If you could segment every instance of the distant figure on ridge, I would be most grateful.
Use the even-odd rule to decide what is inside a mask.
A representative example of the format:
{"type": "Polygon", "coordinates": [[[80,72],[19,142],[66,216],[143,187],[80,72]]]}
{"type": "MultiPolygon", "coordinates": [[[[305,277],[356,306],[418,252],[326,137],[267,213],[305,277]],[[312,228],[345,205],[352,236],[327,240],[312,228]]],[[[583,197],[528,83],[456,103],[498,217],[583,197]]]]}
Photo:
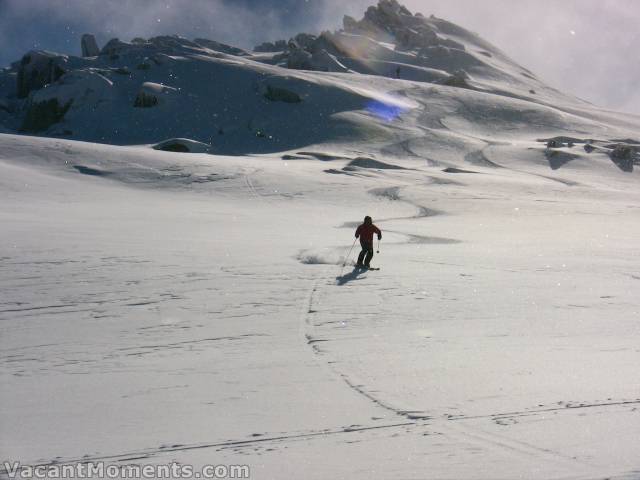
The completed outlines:
{"type": "Polygon", "coordinates": [[[360,242],[362,249],[358,257],[357,266],[362,267],[369,268],[371,260],[373,256],[373,238],[374,232],[378,237],[378,241],[382,237],[380,229],[372,223],[372,219],[369,215],[364,218],[364,223],[357,227],[355,234],[355,238],[360,238],[360,242]]]}

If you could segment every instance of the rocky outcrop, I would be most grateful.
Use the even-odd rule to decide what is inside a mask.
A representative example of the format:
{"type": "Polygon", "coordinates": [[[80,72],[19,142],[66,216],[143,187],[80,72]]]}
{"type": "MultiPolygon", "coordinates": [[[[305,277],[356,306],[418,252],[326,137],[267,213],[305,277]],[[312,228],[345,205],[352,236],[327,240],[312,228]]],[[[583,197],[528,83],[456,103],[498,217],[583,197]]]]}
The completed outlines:
{"type": "Polygon", "coordinates": [[[283,52],[287,50],[287,42],[284,40],[279,40],[275,42],[263,42],[262,44],[255,46],[253,50],[256,52],[283,52]]]}
{"type": "Polygon", "coordinates": [[[230,46],[229,45],[211,40],[199,38],[197,38],[193,41],[197,44],[203,47],[208,49],[226,54],[238,56],[247,56],[250,54],[242,49],[230,46]]]}
{"type": "Polygon", "coordinates": [[[284,88],[267,85],[263,96],[267,99],[271,101],[276,101],[288,103],[300,103],[302,100],[300,96],[296,93],[292,91],[288,90],[284,88]]]}
{"type": "Polygon", "coordinates": [[[622,170],[626,172],[632,172],[633,168],[636,158],[637,147],[621,143],[614,146],[614,147],[609,153],[611,160],[622,170]]]}
{"type": "Polygon", "coordinates": [[[212,148],[210,144],[205,143],[186,138],[172,138],[163,141],[152,146],[152,149],[170,152],[185,153],[210,153],[212,148]]]}
{"type": "Polygon", "coordinates": [[[358,26],[358,22],[352,17],[348,15],[344,15],[343,20],[343,29],[348,32],[353,32],[357,30],[358,26]]]}
{"type": "Polygon", "coordinates": [[[80,107],[89,107],[95,109],[102,103],[111,101],[113,93],[113,83],[107,78],[91,69],[84,70],[74,70],[63,75],[58,81],[31,93],[27,102],[27,111],[21,127],[22,132],[40,132],[46,130],[63,119],[72,105],[80,107]]]}
{"type": "Polygon", "coordinates": [[[287,68],[293,69],[310,70],[314,69],[311,61],[312,57],[311,53],[301,48],[299,48],[295,42],[289,42],[289,54],[287,60],[287,68]]]}
{"type": "Polygon", "coordinates": [[[149,44],[163,50],[184,49],[185,47],[189,47],[193,49],[199,49],[200,45],[194,41],[191,41],[181,36],[177,35],[165,35],[161,36],[153,37],[148,40],[148,44],[149,44]]]}
{"type": "Polygon", "coordinates": [[[136,96],[133,106],[137,108],[148,108],[156,106],[158,103],[158,99],[155,95],[146,93],[145,91],[140,91],[136,96]]]}
{"type": "Polygon", "coordinates": [[[56,98],[52,98],[41,102],[32,102],[28,109],[24,120],[20,129],[22,132],[33,133],[37,133],[46,130],[51,126],[62,120],[71,105],[71,101],[65,104],[60,104],[56,98]]]}
{"type": "Polygon", "coordinates": [[[43,51],[31,51],[24,56],[20,62],[17,77],[17,89],[16,93],[18,98],[26,98],[31,91],[40,89],[46,85],[57,81],[66,71],[67,57],[65,56],[43,51]]]}
{"type": "Polygon", "coordinates": [[[459,70],[455,72],[442,82],[443,85],[455,87],[460,88],[472,89],[472,88],[468,81],[470,76],[463,70],[459,70]]]}
{"type": "Polygon", "coordinates": [[[124,42],[120,41],[117,37],[109,41],[100,51],[99,56],[105,56],[113,60],[118,59],[121,54],[125,51],[131,48],[131,44],[124,42]]]}
{"type": "Polygon", "coordinates": [[[416,49],[424,48],[438,44],[438,36],[433,30],[425,29],[402,28],[397,30],[396,37],[400,48],[411,50],[416,49]]]}
{"type": "MultiPolygon", "coordinates": [[[[377,41],[395,43],[395,48],[402,55],[413,52],[418,58],[419,67],[427,67],[451,72],[467,66],[480,63],[474,56],[466,52],[463,44],[441,35],[436,26],[422,15],[413,15],[410,11],[395,0],[379,0],[378,5],[369,7],[360,21],[345,14],[343,21],[344,30],[336,32],[323,32],[318,36],[307,34],[298,34],[287,42],[279,41],[274,44],[270,43],[256,47],[256,51],[283,51],[284,62],[274,57],[274,62],[283,62],[288,68],[295,69],[330,71],[350,71],[344,65],[340,58],[353,59],[359,61],[365,58],[388,58],[389,54],[377,41]]],[[[450,81],[456,86],[469,87],[461,78],[453,77],[450,81]]]]}
{"type": "Polygon", "coordinates": [[[311,63],[314,69],[314,70],[330,72],[348,72],[349,70],[346,66],[341,63],[335,56],[329,53],[323,49],[313,54],[311,59],[311,63]]]}
{"type": "Polygon", "coordinates": [[[437,29],[433,26],[420,14],[413,15],[408,9],[394,0],[379,0],[378,5],[369,7],[366,11],[362,20],[358,21],[348,16],[343,17],[344,31],[348,33],[372,35],[378,37],[390,36],[395,38],[397,42],[397,48],[401,50],[416,50],[436,46],[443,46],[462,50],[466,49],[462,44],[443,37],[438,33],[437,29]]]}
{"type": "Polygon", "coordinates": [[[315,35],[303,33],[298,33],[293,39],[297,48],[300,48],[312,53],[314,52],[314,47],[318,37],[315,35]]]}
{"type": "Polygon", "coordinates": [[[83,57],[94,57],[99,55],[100,53],[96,40],[94,36],[90,34],[84,34],[81,38],[81,48],[83,57]]]}
{"type": "Polygon", "coordinates": [[[177,90],[178,89],[161,84],[150,82],[144,82],[136,96],[133,106],[137,108],[148,108],[156,106],[163,100],[165,101],[173,97],[177,94],[177,90]]]}
{"type": "Polygon", "coordinates": [[[365,12],[363,20],[359,23],[366,28],[374,27],[383,31],[394,33],[394,30],[405,25],[415,23],[412,18],[413,16],[410,11],[400,4],[395,0],[379,0],[378,5],[369,7],[365,12]]]}

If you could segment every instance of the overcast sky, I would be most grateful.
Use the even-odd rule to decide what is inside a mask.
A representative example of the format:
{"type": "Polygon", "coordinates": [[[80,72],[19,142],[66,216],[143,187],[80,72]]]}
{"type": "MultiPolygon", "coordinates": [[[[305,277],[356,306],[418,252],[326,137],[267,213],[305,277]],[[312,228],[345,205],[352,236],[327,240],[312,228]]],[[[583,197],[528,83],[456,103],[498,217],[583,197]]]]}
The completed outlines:
{"type": "MultiPolygon", "coordinates": [[[[502,50],[518,63],[534,72],[550,85],[604,107],[640,114],[640,0],[405,0],[405,5],[412,11],[444,18],[475,32],[502,50]]],[[[79,55],[81,33],[95,33],[100,46],[114,36],[126,41],[136,36],[147,37],[162,34],[179,34],[189,38],[204,37],[248,48],[264,41],[285,38],[302,31],[312,33],[341,27],[343,13],[360,19],[366,7],[378,0],[61,0],[0,0],[0,67],[19,59],[28,49],[39,48],[79,55]]]]}

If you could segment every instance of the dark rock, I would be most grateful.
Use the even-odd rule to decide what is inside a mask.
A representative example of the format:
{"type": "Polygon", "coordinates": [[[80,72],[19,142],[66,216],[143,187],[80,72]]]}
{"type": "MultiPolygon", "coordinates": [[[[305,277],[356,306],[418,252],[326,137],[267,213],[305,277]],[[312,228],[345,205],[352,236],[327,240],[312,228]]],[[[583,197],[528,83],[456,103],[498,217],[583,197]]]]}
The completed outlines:
{"type": "Polygon", "coordinates": [[[250,54],[244,50],[222,43],[211,40],[199,38],[196,38],[194,41],[196,44],[214,51],[237,56],[247,56],[250,54]]]}
{"type": "Polygon", "coordinates": [[[26,98],[31,91],[40,89],[46,85],[57,81],[66,71],[66,66],[67,58],[64,56],[42,51],[32,51],[24,55],[19,65],[17,76],[17,94],[18,98],[26,98]]]}
{"type": "Polygon", "coordinates": [[[111,172],[106,171],[94,168],[81,165],[73,165],[73,168],[82,174],[92,176],[102,177],[106,176],[111,175],[111,172]]]}
{"type": "Polygon", "coordinates": [[[290,42],[290,52],[287,59],[287,68],[291,69],[310,70],[314,70],[312,62],[312,55],[305,50],[298,48],[294,47],[295,42],[290,42]]]}
{"type": "Polygon", "coordinates": [[[181,49],[185,47],[198,48],[201,46],[193,41],[187,39],[178,35],[163,35],[161,36],[153,37],[148,40],[148,43],[162,49],[181,49]]]}
{"type": "Polygon", "coordinates": [[[294,38],[295,41],[298,47],[308,51],[312,52],[313,46],[318,37],[314,35],[302,33],[298,33],[294,38]]]}
{"type": "Polygon", "coordinates": [[[188,147],[182,143],[176,142],[172,143],[167,143],[159,147],[158,146],[158,150],[173,152],[185,153],[189,153],[190,151],[188,147]]]}
{"type": "Polygon", "coordinates": [[[119,58],[120,54],[131,47],[131,44],[120,41],[117,37],[109,41],[100,51],[99,55],[108,57],[111,59],[115,59],[119,58]]]}
{"type": "Polygon", "coordinates": [[[265,42],[253,48],[255,52],[282,52],[287,50],[287,42],[283,40],[279,40],[273,43],[271,42],[265,42]]]}
{"type": "Polygon", "coordinates": [[[137,94],[134,103],[134,107],[139,108],[148,108],[156,106],[158,103],[158,98],[154,95],[142,91],[137,94]]]}
{"type": "Polygon", "coordinates": [[[453,87],[471,89],[471,85],[468,82],[469,77],[466,72],[462,70],[458,70],[442,82],[443,85],[451,86],[453,87]]]}
{"type": "Polygon", "coordinates": [[[320,34],[320,35],[314,42],[311,46],[309,51],[314,54],[324,51],[323,50],[335,56],[348,56],[348,54],[341,49],[336,43],[334,35],[331,32],[325,31],[320,34]]]}
{"type": "Polygon", "coordinates": [[[622,170],[626,172],[632,172],[633,170],[634,161],[636,158],[636,148],[630,145],[622,144],[618,144],[610,151],[609,155],[612,161],[622,170]]]}
{"type": "Polygon", "coordinates": [[[211,149],[211,145],[185,138],[173,138],[161,142],[152,146],[153,149],[163,151],[182,153],[209,153],[211,149]]]}
{"type": "Polygon", "coordinates": [[[253,50],[256,52],[275,52],[279,51],[272,42],[262,42],[264,43],[255,46],[253,50]]]}
{"type": "Polygon", "coordinates": [[[139,108],[147,108],[154,107],[161,102],[171,101],[178,93],[178,89],[166,85],[149,82],[144,82],[137,94],[133,106],[139,108]]]}
{"type": "Polygon", "coordinates": [[[410,28],[401,28],[396,31],[396,38],[399,42],[399,46],[405,49],[412,49],[425,48],[430,46],[434,46],[438,44],[438,36],[434,31],[427,29],[418,30],[410,28]]]}
{"type": "Polygon", "coordinates": [[[287,103],[300,103],[302,100],[300,96],[296,93],[289,90],[283,88],[275,87],[268,85],[264,94],[265,98],[271,101],[279,101],[287,103]]]}
{"type": "Polygon", "coordinates": [[[29,106],[24,120],[20,129],[22,132],[35,133],[43,131],[62,120],[71,105],[71,101],[64,105],[60,105],[57,99],[54,98],[49,100],[41,102],[33,103],[29,106]]]}
{"type": "MultiPolygon", "coordinates": [[[[377,6],[372,6],[367,9],[362,20],[357,21],[351,17],[345,16],[343,20],[344,31],[351,33],[362,33],[387,40],[389,36],[395,36],[397,41],[396,48],[402,50],[424,49],[436,46],[465,51],[464,45],[456,41],[440,36],[440,27],[432,24],[434,19],[428,21],[421,15],[414,15],[405,7],[401,5],[395,0],[379,0],[377,6]]],[[[482,52],[489,55],[488,52],[482,52]]]]}
{"type": "Polygon", "coordinates": [[[84,34],[81,38],[81,49],[83,57],[94,57],[99,55],[100,51],[97,44],[96,40],[94,36],[90,34],[84,34]]]}
{"type": "Polygon", "coordinates": [[[358,28],[358,22],[352,17],[348,15],[344,15],[343,20],[343,27],[344,31],[349,33],[353,33],[357,32],[358,28]]]}

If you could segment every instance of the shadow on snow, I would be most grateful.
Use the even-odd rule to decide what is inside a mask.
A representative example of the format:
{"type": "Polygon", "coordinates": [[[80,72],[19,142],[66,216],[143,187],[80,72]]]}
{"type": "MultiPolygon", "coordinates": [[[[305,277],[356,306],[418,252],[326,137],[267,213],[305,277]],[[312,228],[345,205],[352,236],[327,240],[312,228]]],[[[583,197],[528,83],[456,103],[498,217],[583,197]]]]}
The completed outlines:
{"type": "Polygon", "coordinates": [[[352,271],[340,276],[336,277],[336,283],[340,286],[352,281],[357,280],[361,274],[367,271],[366,269],[356,267],[352,271]]]}

